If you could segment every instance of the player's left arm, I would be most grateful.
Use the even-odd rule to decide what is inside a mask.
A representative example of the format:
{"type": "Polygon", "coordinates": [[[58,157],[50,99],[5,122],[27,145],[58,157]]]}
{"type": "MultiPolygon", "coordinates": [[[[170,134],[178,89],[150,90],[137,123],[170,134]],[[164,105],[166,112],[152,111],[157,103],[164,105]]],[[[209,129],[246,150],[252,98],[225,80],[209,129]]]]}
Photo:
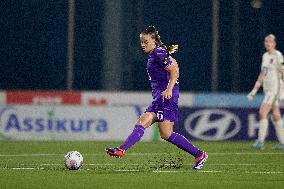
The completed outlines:
{"type": "Polygon", "coordinates": [[[179,68],[177,63],[175,59],[170,56],[170,60],[172,63],[165,68],[169,73],[170,75],[169,82],[166,90],[162,92],[162,96],[167,99],[170,99],[172,96],[172,91],[174,87],[174,86],[177,82],[179,75],[179,68]]]}
{"type": "Polygon", "coordinates": [[[278,61],[279,65],[280,63],[280,70],[282,82],[284,82],[284,59],[282,53],[279,53],[278,58],[277,57],[278,61]]]}
{"type": "MultiPolygon", "coordinates": [[[[282,68],[281,71],[281,77],[283,83],[284,81],[284,68],[282,68]]],[[[284,62],[283,63],[284,65],[284,62]]]]}

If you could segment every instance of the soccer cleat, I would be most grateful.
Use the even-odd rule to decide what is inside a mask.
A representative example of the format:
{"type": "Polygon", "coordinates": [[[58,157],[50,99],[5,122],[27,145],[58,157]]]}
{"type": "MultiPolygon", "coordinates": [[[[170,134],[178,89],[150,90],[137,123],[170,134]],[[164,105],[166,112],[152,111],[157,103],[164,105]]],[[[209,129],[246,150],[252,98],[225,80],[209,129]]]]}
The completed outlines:
{"type": "Polygon", "coordinates": [[[125,154],[125,150],[123,150],[117,147],[113,148],[106,148],[105,150],[107,154],[113,157],[120,158],[125,154]]]}
{"type": "Polygon", "coordinates": [[[208,158],[208,154],[206,152],[202,152],[200,156],[195,158],[195,163],[193,167],[193,169],[197,169],[198,170],[202,168],[204,163],[205,163],[208,158]]]}
{"type": "Polygon", "coordinates": [[[252,145],[252,148],[259,149],[259,150],[263,150],[264,148],[264,143],[257,141],[252,145]]]}
{"type": "Polygon", "coordinates": [[[284,150],[284,144],[279,143],[279,144],[276,145],[276,149],[280,150],[284,150]]]}

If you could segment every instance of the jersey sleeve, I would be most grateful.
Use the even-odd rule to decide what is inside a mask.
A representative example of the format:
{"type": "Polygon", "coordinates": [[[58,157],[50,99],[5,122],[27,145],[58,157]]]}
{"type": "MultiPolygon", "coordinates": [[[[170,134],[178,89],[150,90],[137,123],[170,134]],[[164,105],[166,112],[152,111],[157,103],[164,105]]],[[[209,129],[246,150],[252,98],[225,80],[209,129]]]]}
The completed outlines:
{"type": "Polygon", "coordinates": [[[263,54],[261,64],[261,73],[263,70],[265,58],[265,54],[263,54]]]}
{"type": "Polygon", "coordinates": [[[281,69],[284,69],[284,61],[283,56],[281,52],[280,51],[277,55],[277,61],[280,66],[281,69]]]}
{"type": "Polygon", "coordinates": [[[157,48],[154,53],[155,53],[155,55],[157,59],[158,64],[162,66],[165,70],[170,64],[171,66],[172,62],[169,56],[169,55],[165,49],[161,48],[157,48]]]}

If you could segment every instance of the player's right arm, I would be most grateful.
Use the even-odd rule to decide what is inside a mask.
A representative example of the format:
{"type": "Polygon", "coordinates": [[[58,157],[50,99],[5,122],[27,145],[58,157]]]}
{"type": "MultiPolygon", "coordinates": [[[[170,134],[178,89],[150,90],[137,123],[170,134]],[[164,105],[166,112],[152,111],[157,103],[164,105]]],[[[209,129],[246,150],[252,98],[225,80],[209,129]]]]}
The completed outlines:
{"type": "MultiPolygon", "coordinates": [[[[265,68],[261,70],[260,74],[259,74],[257,79],[252,90],[251,90],[247,96],[248,100],[251,101],[252,101],[254,97],[257,93],[260,87],[262,86],[264,78],[266,73],[264,72],[267,72],[267,69],[265,68]]],[[[262,64],[263,66],[264,58],[265,54],[264,56],[263,54],[262,59],[262,64]]]]}
{"type": "Polygon", "coordinates": [[[265,74],[264,76],[264,72],[260,72],[259,77],[258,75],[257,81],[256,81],[254,86],[253,88],[247,96],[247,97],[249,101],[253,100],[254,97],[257,93],[259,89],[262,85],[264,78],[265,74]]]}

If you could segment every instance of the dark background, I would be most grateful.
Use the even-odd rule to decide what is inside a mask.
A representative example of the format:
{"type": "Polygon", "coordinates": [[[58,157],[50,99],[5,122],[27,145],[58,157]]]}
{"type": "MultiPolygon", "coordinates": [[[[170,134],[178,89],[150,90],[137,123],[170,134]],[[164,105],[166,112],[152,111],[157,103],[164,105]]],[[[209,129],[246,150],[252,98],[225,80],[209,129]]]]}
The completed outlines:
{"type": "MultiPolygon", "coordinates": [[[[120,52],[123,59],[112,63],[121,65],[119,72],[122,76],[122,83],[114,90],[149,90],[150,87],[145,69],[147,56],[141,51],[139,41],[139,33],[151,24],[157,27],[164,43],[169,44],[179,44],[179,50],[174,56],[178,61],[180,68],[180,86],[182,91],[203,92],[211,92],[212,20],[212,0],[158,0],[154,1],[138,0],[120,0],[122,11],[121,32],[118,34],[120,38],[120,52]]],[[[1,2],[0,7],[0,90],[18,89],[23,90],[67,90],[67,36],[68,14],[68,1],[51,0],[47,1],[41,0],[12,0],[1,2]]],[[[284,52],[284,2],[280,0],[264,0],[261,9],[252,8],[250,1],[220,0],[219,51],[219,86],[217,92],[233,92],[242,93],[250,90],[260,70],[261,57],[264,52],[263,41],[264,36],[270,33],[275,34],[278,40],[278,49],[284,52]],[[239,7],[238,12],[234,11],[237,3],[239,7]]],[[[104,48],[104,13],[106,0],[76,0],[74,55],[74,75],[73,90],[108,90],[102,78],[104,74],[103,63],[103,52],[109,50],[104,48]]]]}

